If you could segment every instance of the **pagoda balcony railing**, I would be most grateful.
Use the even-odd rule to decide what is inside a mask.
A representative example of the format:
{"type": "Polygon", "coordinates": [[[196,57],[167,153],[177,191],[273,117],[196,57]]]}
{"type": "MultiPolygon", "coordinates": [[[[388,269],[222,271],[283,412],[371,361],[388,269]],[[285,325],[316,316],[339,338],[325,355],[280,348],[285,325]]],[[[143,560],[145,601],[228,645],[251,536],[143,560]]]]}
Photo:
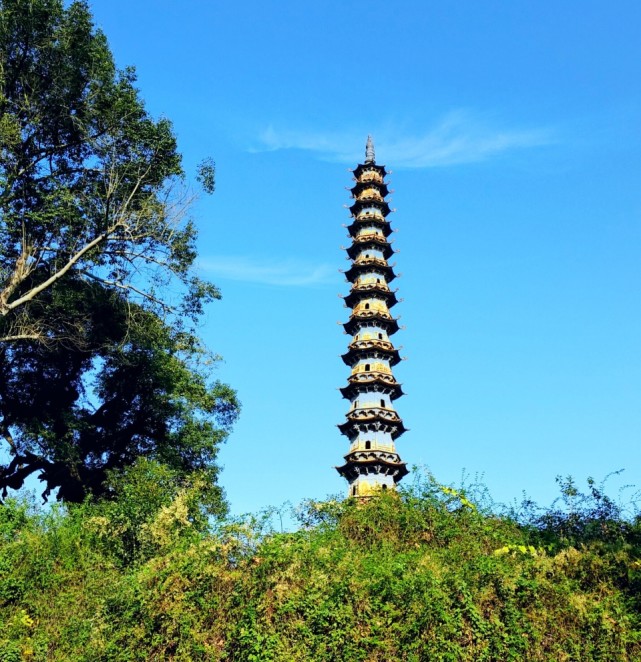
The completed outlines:
{"type": "Polygon", "coordinates": [[[400,417],[396,411],[391,409],[382,408],[375,405],[370,407],[363,406],[349,411],[347,417],[349,422],[357,422],[361,420],[368,420],[376,418],[381,419],[387,422],[401,422],[400,417]]]}
{"type": "Polygon", "coordinates": [[[383,202],[384,200],[383,196],[379,192],[366,191],[362,191],[356,198],[357,201],[362,202],[374,201],[377,202],[383,202]]]}
{"type": "Polygon", "coordinates": [[[371,241],[387,244],[388,242],[385,236],[380,232],[369,232],[366,234],[357,234],[353,239],[353,243],[363,243],[371,241]]]}
{"type": "Polygon", "coordinates": [[[365,401],[361,402],[360,400],[355,402],[357,402],[357,406],[353,406],[349,411],[355,411],[363,409],[367,410],[370,409],[377,409],[396,412],[396,410],[390,407],[380,405],[380,402],[374,401],[365,401]]]}
{"type": "Polygon", "coordinates": [[[374,450],[390,453],[396,453],[395,443],[383,443],[375,441],[366,441],[360,440],[350,446],[350,452],[374,450]]]}
{"type": "Polygon", "coordinates": [[[383,177],[376,171],[365,171],[358,180],[359,182],[364,183],[374,182],[383,184],[383,177]]]}
{"type": "MultiPolygon", "coordinates": [[[[355,462],[373,462],[382,461],[386,463],[402,465],[404,467],[406,463],[402,463],[399,455],[394,451],[374,451],[374,449],[369,449],[365,450],[357,450],[348,452],[348,457],[355,462]]],[[[359,473],[363,472],[363,469],[359,470],[358,466],[353,468],[359,473]]]]}
{"type": "Polygon", "coordinates": [[[390,266],[385,258],[359,256],[354,260],[353,264],[357,266],[375,266],[386,267],[386,268],[390,266]]]}
{"type": "Polygon", "coordinates": [[[385,222],[387,222],[384,217],[383,213],[379,209],[374,212],[370,210],[371,211],[363,211],[359,212],[355,218],[355,220],[359,221],[374,220],[379,220],[385,222]]]}
{"type": "Polygon", "coordinates": [[[377,381],[391,385],[396,385],[397,382],[394,376],[391,372],[371,371],[367,372],[363,371],[364,372],[353,372],[348,378],[348,382],[353,384],[366,383],[372,381],[377,381]]]}
{"type": "Polygon", "coordinates": [[[354,284],[352,291],[356,291],[360,292],[374,290],[382,291],[386,292],[391,292],[389,285],[384,281],[379,279],[380,283],[373,279],[369,281],[365,281],[361,279],[357,279],[354,284]]]}
{"type": "Polygon", "coordinates": [[[368,373],[370,372],[391,374],[391,368],[387,364],[379,362],[374,362],[376,363],[359,364],[355,366],[352,370],[351,374],[355,375],[359,373],[368,373]]]}
{"type": "Polygon", "coordinates": [[[350,320],[357,318],[362,319],[366,319],[374,317],[377,317],[385,321],[393,321],[393,317],[387,310],[380,308],[374,308],[366,309],[360,306],[355,307],[351,316],[350,315],[350,320]]]}
{"type": "Polygon", "coordinates": [[[348,349],[355,350],[377,349],[388,352],[394,352],[395,348],[392,342],[388,340],[377,339],[373,338],[369,339],[364,338],[362,339],[354,340],[349,344],[348,349]]]}

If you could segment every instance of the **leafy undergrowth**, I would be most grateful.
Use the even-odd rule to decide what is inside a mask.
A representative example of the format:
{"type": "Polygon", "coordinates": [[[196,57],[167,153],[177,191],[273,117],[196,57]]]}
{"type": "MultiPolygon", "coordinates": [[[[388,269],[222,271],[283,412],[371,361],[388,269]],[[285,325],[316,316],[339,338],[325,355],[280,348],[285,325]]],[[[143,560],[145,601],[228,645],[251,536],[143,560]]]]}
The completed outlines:
{"type": "MultiPolygon", "coordinates": [[[[8,501],[0,509],[0,661],[28,660],[242,660],[379,661],[511,660],[590,661],[641,660],[641,522],[621,511],[591,482],[588,495],[581,495],[570,480],[562,484],[563,503],[558,509],[502,514],[482,509],[471,495],[438,485],[430,476],[399,495],[384,494],[366,503],[332,501],[305,504],[299,511],[300,529],[293,533],[276,533],[259,518],[208,525],[198,506],[198,483],[171,490],[149,503],[139,474],[134,489],[123,489],[120,500],[41,512],[21,501],[8,501]]],[[[157,468],[144,468],[155,485],[157,468]]]]}

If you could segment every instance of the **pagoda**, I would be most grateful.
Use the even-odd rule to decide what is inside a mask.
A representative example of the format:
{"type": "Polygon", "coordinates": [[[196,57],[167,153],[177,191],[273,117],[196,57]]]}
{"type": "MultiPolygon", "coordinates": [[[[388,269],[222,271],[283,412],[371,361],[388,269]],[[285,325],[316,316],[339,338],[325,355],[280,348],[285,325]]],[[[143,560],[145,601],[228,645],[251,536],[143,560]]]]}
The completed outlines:
{"type": "Polygon", "coordinates": [[[349,438],[350,446],[343,465],[335,468],[349,483],[349,496],[362,498],[371,496],[382,490],[392,489],[409,472],[396,451],[395,441],[406,431],[393,403],[403,394],[400,384],[396,381],[392,369],[401,359],[390,338],[399,328],[398,320],[389,311],[399,300],[389,284],[396,278],[393,267],[387,262],[394,252],[389,239],[392,229],[387,218],[391,210],[386,200],[389,190],[384,178],[387,174],[385,167],[376,163],[372,138],[368,136],[364,163],[358,165],[353,172],[355,183],[350,192],[354,201],[350,208],[352,220],[347,229],[352,243],[346,250],[351,266],[344,274],[351,287],[344,299],[346,307],[351,308],[349,320],[343,325],[346,333],[352,337],[346,353],[341,357],[351,370],[347,385],[340,389],[343,397],[351,402],[345,421],[337,427],[349,438]]]}

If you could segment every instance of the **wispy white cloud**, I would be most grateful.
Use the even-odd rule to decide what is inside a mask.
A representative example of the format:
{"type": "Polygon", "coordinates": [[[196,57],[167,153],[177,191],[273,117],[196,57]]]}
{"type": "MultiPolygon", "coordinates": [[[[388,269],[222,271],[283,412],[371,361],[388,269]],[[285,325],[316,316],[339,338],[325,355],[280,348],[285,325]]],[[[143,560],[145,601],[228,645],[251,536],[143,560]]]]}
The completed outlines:
{"type": "Polygon", "coordinates": [[[242,256],[209,256],[199,260],[199,267],[213,276],[238,281],[281,286],[301,287],[327,284],[337,281],[336,268],[323,264],[313,264],[298,260],[291,260],[271,261],[250,258],[242,256]]]}
{"type": "MultiPolygon", "coordinates": [[[[545,128],[516,129],[499,127],[469,112],[457,111],[448,114],[431,126],[416,135],[403,135],[399,132],[388,128],[375,132],[376,151],[382,161],[390,163],[397,167],[418,168],[439,167],[483,161],[510,151],[547,145],[554,142],[553,131],[545,128]]],[[[362,160],[364,137],[362,130],[338,133],[323,133],[308,131],[279,130],[270,125],[259,137],[259,143],[252,151],[271,151],[287,149],[300,149],[314,152],[321,158],[350,164],[362,160]]]]}

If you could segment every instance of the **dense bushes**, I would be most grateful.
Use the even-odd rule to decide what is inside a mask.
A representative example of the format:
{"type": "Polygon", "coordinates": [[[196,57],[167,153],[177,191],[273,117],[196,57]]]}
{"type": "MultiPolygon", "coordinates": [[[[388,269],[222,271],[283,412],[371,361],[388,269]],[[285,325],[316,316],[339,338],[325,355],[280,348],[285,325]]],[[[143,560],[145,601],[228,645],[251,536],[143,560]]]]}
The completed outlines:
{"type": "Polygon", "coordinates": [[[156,494],[149,502],[131,484],[141,484],[141,476],[162,476],[162,468],[145,465],[118,486],[121,496],[114,501],[39,512],[22,501],[8,501],[0,510],[0,660],[353,660],[372,661],[409,660],[641,660],[639,597],[641,569],[638,521],[624,516],[597,488],[582,500],[574,497],[574,507],[502,515],[477,507],[474,497],[440,486],[429,478],[398,495],[384,495],[364,504],[351,501],[307,503],[299,510],[300,529],[293,533],[275,533],[265,518],[208,523],[198,505],[198,482],[156,494]]]}

